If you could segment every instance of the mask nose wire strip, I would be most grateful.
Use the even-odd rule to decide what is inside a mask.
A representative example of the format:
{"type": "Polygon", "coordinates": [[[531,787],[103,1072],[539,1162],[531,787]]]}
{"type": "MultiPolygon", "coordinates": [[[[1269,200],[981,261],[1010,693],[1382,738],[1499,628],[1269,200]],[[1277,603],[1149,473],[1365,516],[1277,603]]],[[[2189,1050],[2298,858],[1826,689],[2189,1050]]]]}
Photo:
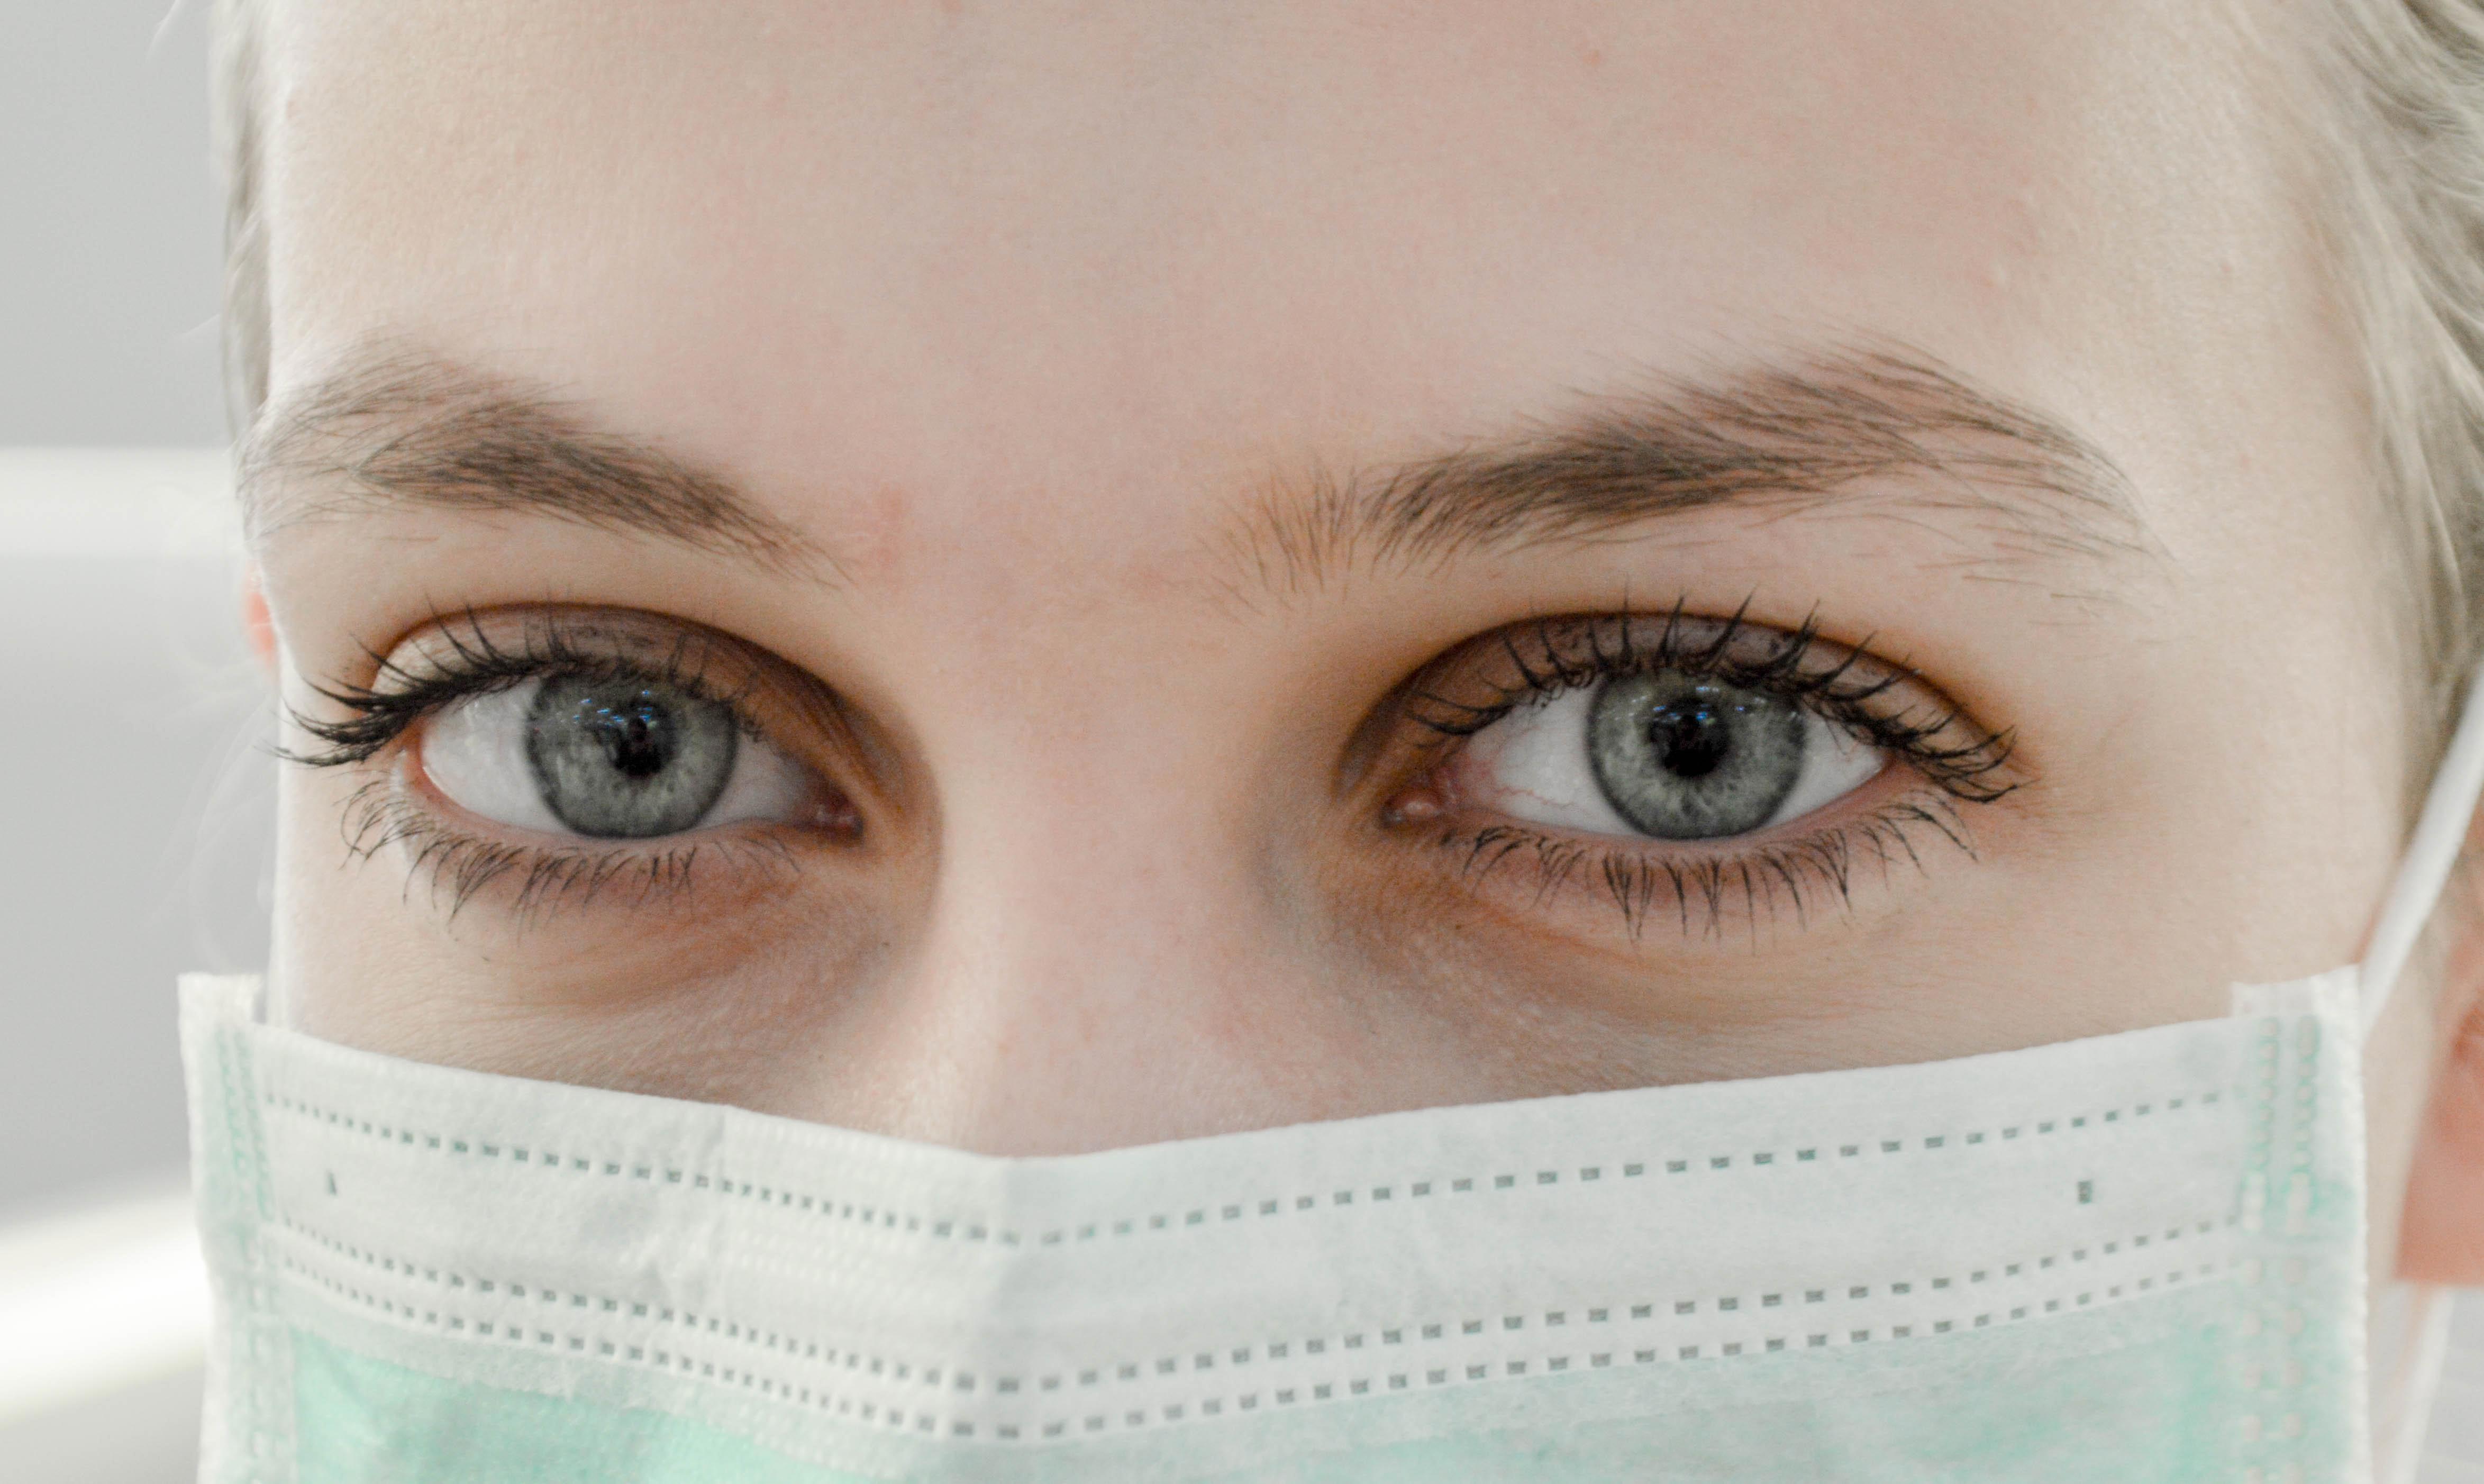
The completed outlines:
{"type": "Polygon", "coordinates": [[[2360,993],[2363,1026],[2367,1033],[2386,1008],[2398,978],[2462,850],[2484,781],[2484,665],[2479,667],[2467,686],[2460,721],[2432,784],[2413,836],[2361,965],[2360,993]]]}

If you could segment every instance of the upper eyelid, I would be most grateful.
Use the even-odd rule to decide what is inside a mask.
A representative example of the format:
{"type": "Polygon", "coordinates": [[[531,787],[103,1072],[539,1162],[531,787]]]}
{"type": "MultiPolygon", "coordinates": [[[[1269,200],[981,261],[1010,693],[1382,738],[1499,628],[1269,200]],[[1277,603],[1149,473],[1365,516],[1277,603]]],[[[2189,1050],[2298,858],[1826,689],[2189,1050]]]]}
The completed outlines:
{"type": "Polygon", "coordinates": [[[312,692],[345,715],[340,718],[313,716],[287,705],[292,723],[327,746],[310,753],[280,747],[284,759],[314,768],[362,762],[392,746],[412,728],[448,704],[510,688],[551,674],[587,670],[653,679],[731,708],[745,727],[760,732],[749,699],[765,686],[766,657],[742,641],[650,615],[643,618],[604,609],[521,614],[515,621],[525,629],[515,650],[485,627],[498,614],[469,609],[454,615],[438,614],[384,653],[369,649],[370,679],[308,681],[312,692]],[[749,668],[739,684],[727,687],[712,683],[708,665],[687,666],[682,660],[689,656],[740,658],[749,668]],[[626,642],[634,631],[650,641],[637,657],[626,642]]]}
{"type": "Polygon", "coordinates": [[[1747,605],[1722,619],[1690,613],[1680,604],[1662,614],[1611,612],[1542,617],[1486,632],[1451,649],[1419,671],[1412,688],[1415,698],[1469,715],[1418,719],[1440,731],[1461,733],[1476,731],[1524,705],[1624,674],[1667,667],[1712,672],[1725,670],[1757,688],[1764,670],[1792,675],[1802,657],[1822,644],[1844,651],[1844,657],[1826,671],[1805,676],[1799,686],[1776,688],[1808,695],[1834,684],[1859,664],[1889,671],[1867,689],[1877,692],[1904,681],[1911,672],[1879,660],[1864,644],[1850,646],[1822,638],[1811,617],[1791,632],[1755,623],[1746,618],[1747,605]],[[1499,654],[1517,675],[1518,685],[1494,687],[1502,693],[1480,706],[1440,694],[1438,682],[1455,675],[1458,661],[1470,653],[1499,654]],[[1769,665],[1728,664],[1725,658],[1745,634],[1782,641],[1769,665]],[[1554,636],[1585,635],[1585,658],[1555,652],[1554,636]],[[1642,649],[1632,626],[1660,619],[1664,627],[1653,644],[1642,649]],[[1676,638],[1686,630],[1714,633],[1705,644],[1682,645],[1676,638]],[[1538,653],[1525,654],[1517,634],[1532,637],[1538,653]],[[1602,630],[1617,630],[1608,642],[1602,630]]]}
{"type": "Polygon", "coordinates": [[[1895,753],[1944,790],[1967,801],[1992,802],[2029,782],[2027,770],[2017,762],[2015,729],[1991,727],[1958,705],[1908,662],[1890,661],[1873,652],[1870,638],[1850,644],[1824,636],[1815,611],[1791,631],[1750,619],[1747,602],[1723,618],[1691,613],[1683,602],[1664,611],[1585,613],[1541,617],[1478,634],[1440,656],[1409,681],[1406,707],[1417,722],[1433,732],[1437,763],[1460,742],[1529,702],[1625,673],[1656,668],[1704,670],[1735,684],[1774,690],[1870,743],[1895,753]],[[1520,684],[1495,687],[1501,695],[1481,706],[1440,694],[1441,684],[1455,677],[1463,659],[1498,652],[1520,684]],[[1730,658],[1746,637],[1764,653],[1738,661],[1730,658]],[[1818,650],[1834,652],[1831,662],[1806,667],[1804,660],[1818,650]],[[1882,700],[1895,691],[1916,704],[1892,711],[1882,700]],[[1555,637],[1580,645],[1581,653],[1557,653],[1555,637]],[[1641,643],[1637,629],[1661,626],[1652,641],[1641,643]],[[1531,635],[1539,647],[1530,657],[1516,634],[1531,635]]]}

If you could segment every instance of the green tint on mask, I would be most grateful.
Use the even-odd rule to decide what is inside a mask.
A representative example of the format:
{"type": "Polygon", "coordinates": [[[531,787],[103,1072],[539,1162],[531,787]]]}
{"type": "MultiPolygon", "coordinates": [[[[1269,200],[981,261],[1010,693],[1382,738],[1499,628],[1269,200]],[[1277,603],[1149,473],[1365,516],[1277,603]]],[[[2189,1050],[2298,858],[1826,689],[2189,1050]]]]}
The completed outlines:
{"type": "Polygon", "coordinates": [[[256,1024],[249,984],[194,982],[184,999],[202,1222],[220,1309],[211,1371],[206,1484],[347,1480],[687,1481],[1538,1480],[2354,1481],[2362,1477],[2361,1110],[2353,974],[2241,993],[2233,1017],[1957,1062],[1418,1112],[1055,1160],[997,1160],[723,1109],[471,1073],[361,1054],[256,1024]]]}
{"type": "MultiPolygon", "coordinates": [[[[2186,1311],[2161,1336],[2135,1338],[2117,1309],[2075,1314],[2056,1324],[1962,1337],[1951,1355],[1910,1354],[1895,1368],[1854,1350],[1679,1365],[1658,1375],[1583,1373],[1541,1383],[1543,1420],[1362,1447],[1354,1436],[1454,1429],[1456,1408],[1421,1393],[1374,1406],[1435,1415],[1419,1418],[1273,1414],[1249,1425],[1300,1436],[1284,1461],[1202,1477],[1240,1484],[1393,1484],[1397,1481],[1810,1481],[1826,1478],[1907,1484],[1932,1479],[2145,1483],[2245,1478],[2237,1440],[2217,1423],[2235,1404],[2222,1374],[2215,1289],[2186,1291],[2173,1307],[2186,1311]],[[2012,1378],[1996,1399],[1987,1389],[1993,1373],[2012,1378]]],[[[642,1409],[446,1380],[298,1332],[293,1337],[298,1476],[307,1480],[459,1480],[463,1484],[861,1484],[866,1475],[798,1463],[717,1427],[642,1409]]],[[[903,1476],[964,1481],[1185,1476],[1178,1435],[1063,1450],[921,1448],[903,1476]]]]}

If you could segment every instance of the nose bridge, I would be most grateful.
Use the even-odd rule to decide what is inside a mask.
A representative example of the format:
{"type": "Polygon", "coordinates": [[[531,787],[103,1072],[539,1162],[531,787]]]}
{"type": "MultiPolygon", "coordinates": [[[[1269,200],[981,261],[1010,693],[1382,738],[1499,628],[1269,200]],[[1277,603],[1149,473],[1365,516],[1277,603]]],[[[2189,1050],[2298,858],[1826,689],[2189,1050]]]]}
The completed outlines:
{"type": "MultiPolygon", "coordinates": [[[[1025,530],[1007,553],[985,549],[952,554],[943,587],[976,592],[971,618],[927,655],[939,677],[923,694],[917,720],[939,813],[942,904],[971,911],[986,926],[1013,923],[1027,949],[1110,929],[1122,950],[1139,951],[1202,906],[1202,888],[1229,886],[1236,778],[1251,755],[1243,722],[1218,709],[1230,698],[1228,661],[1171,573],[1181,565],[1175,553],[1144,540],[1101,560],[1087,539],[1025,530]],[[1051,575],[1031,582],[1030,566],[1051,575]]],[[[1106,945],[1090,937],[1078,949],[1092,958],[1106,945]]]]}
{"type": "Polygon", "coordinates": [[[1241,987],[1270,981],[1245,831],[1219,729],[1204,725],[1180,667],[1123,634],[1118,655],[1066,645],[1021,662],[998,663],[989,684],[944,688],[952,700],[922,719],[923,747],[938,798],[936,865],[918,937],[896,985],[904,1044],[883,1049],[939,1071],[915,1080],[904,1134],[993,1153],[1065,1152],[1206,1132],[1230,1123],[1229,1101],[1213,1091],[1255,1083],[1251,1039],[1230,1034],[1241,987]]]}
{"type": "Polygon", "coordinates": [[[1027,758],[1017,777],[995,768],[946,797],[929,936],[957,972],[976,963],[1012,976],[1026,988],[1098,990],[1142,980],[1168,983],[1197,969],[1220,920],[1245,909],[1226,862],[1235,847],[1200,814],[1184,810],[1176,780],[1161,765],[1113,767],[1110,758],[1079,759],[1066,765],[1027,758]]]}

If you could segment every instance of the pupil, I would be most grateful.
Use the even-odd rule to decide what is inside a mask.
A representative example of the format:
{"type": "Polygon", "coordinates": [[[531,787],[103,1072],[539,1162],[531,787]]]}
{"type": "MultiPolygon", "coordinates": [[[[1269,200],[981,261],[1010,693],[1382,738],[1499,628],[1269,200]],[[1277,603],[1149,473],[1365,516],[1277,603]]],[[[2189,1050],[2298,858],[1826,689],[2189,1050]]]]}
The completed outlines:
{"type": "Polygon", "coordinates": [[[583,835],[608,838],[646,838],[691,829],[716,800],[734,774],[738,734],[731,708],[665,686],[617,682],[587,675],[547,677],[530,709],[526,748],[542,801],[559,822],[583,835]]]}
{"type": "Polygon", "coordinates": [[[1807,743],[1802,713],[1763,691],[1712,682],[1677,671],[1660,671],[1609,682],[1595,695],[1587,722],[1587,753],[1597,785],[1624,822],[1648,836],[1678,840],[1722,839],[1764,826],[1801,778],[1807,743]]]}
{"type": "Polygon", "coordinates": [[[1713,704],[1699,701],[1654,708],[1648,725],[1648,738],[1661,766],[1669,772],[1685,778],[1702,778],[1714,771],[1725,760],[1732,749],[1732,731],[1713,704]]]}
{"type": "Polygon", "coordinates": [[[651,777],[668,765],[676,749],[671,715],[643,694],[624,709],[598,708],[589,723],[611,768],[635,782],[651,777]]]}

